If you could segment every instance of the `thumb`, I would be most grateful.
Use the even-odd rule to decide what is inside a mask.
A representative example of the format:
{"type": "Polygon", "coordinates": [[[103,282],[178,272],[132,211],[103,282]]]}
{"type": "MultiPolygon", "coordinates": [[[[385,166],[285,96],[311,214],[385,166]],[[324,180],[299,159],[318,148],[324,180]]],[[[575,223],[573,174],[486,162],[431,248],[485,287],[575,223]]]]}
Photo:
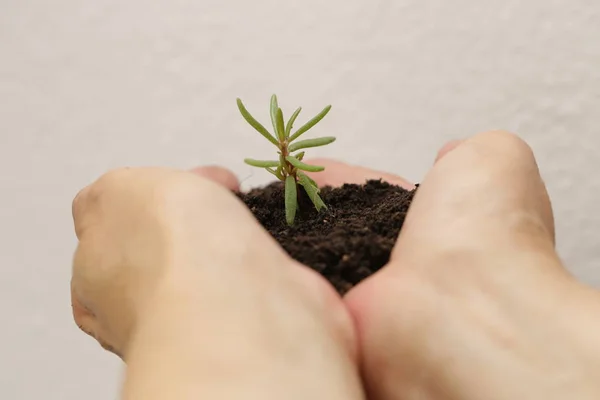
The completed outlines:
{"type": "Polygon", "coordinates": [[[504,132],[490,132],[477,135],[464,141],[453,143],[436,161],[435,165],[419,187],[393,254],[393,258],[418,256],[421,261],[431,255],[450,257],[458,253],[467,254],[505,255],[522,249],[525,254],[542,254],[557,259],[554,249],[555,235],[553,215],[549,198],[532,151],[526,143],[515,135],[504,132]]]}

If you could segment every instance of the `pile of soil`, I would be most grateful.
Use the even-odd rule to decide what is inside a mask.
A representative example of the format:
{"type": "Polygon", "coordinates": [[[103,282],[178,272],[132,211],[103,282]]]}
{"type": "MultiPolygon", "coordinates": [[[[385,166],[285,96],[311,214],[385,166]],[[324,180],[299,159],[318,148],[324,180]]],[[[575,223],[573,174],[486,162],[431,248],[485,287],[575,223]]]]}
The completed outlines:
{"type": "Polygon", "coordinates": [[[411,191],[379,180],[371,180],[362,185],[348,184],[336,188],[328,187],[321,188],[321,196],[328,208],[318,213],[312,205],[303,190],[300,190],[300,208],[297,214],[295,224],[291,227],[286,224],[285,219],[283,184],[279,181],[238,195],[262,225],[279,243],[292,258],[312,268],[322,275],[343,295],[351,288],[383,267],[389,260],[391,252],[405,219],[406,214],[417,189],[411,191]]]}

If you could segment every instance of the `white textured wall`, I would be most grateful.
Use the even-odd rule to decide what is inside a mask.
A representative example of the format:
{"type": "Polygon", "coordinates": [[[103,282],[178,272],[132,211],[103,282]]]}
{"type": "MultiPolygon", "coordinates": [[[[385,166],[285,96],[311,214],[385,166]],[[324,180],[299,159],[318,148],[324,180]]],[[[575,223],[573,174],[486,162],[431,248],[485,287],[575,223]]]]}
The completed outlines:
{"type": "Polygon", "coordinates": [[[0,317],[0,397],[4,399],[116,399],[120,363],[77,330],[71,320],[69,298],[70,258],[76,242],[71,228],[70,201],[78,189],[111,166],[157,164],[185,167],[214,162],[231,167],[251,184],[263,183],[268,177],[241,164],[243,156],[264,157],[272,149],[243,123],[235,106],[235,96],[242,96],[249,108],[266,118],[270,93],[277,92],[288,112],[301,104],[309,114],[332,102],[334,109],[317,131],[339,136],[324,154],[421,179],[443,141],[495,128],[517,131],[534,146],[555,204],[560,252],[573,271],[588,282],[600,286],[600,177],[600,3],[593,0],[480,1],[476,0],[310,0],[300,1],[264,0],[174,0],[166,1],[118,0],[0,0],[0,317]]]}

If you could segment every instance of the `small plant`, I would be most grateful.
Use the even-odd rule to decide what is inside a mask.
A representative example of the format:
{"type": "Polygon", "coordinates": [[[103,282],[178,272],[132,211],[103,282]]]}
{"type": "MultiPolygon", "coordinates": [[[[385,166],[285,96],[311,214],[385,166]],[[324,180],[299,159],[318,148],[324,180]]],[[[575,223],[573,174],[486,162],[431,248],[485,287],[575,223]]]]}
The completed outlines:
{"type": "Polygon", "coordinates": [[[270,142],[278,148],[278,160],[266,160],[244,159],[245,163],[252,166],[265,169],[279,179],[285,183],[285,207],[286,221],[289,225],[293,225],[298,207],[298,185],[302,186],[318,212],[327,207],[319,195],[320,191],[318,184],[302,171],[313,172],[319,172],[324,170],[323,166],[310,165],[302,162],[305,152],[300,150],[329,144],[335,141],[335,137],[325,137],[295,141],[302,135],[323,119],[332,107],[328,106],[292,134],[293,126],[302,108],[298,107],[285,124],[282,110],[278,104],[277,95],[272,95],[270,105],[270,115],[275,135],[272,134],[251,115],[238,97],[237,102],[238,107],[245,120],[256,130],[270,142]]]}

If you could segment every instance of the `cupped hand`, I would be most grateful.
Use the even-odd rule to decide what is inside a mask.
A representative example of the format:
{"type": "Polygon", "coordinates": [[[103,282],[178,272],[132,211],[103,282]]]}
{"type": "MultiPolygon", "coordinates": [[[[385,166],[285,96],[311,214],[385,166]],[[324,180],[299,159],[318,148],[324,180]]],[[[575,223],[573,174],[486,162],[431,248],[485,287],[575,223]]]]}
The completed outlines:
{"type": "MultiPolygon", "coordinates": [[[[445,146],[418,190],[388,265],[348,293],[344,299],[354,319],[361,355],[361,368],[368,397],[372,400],[442,399],[446,400],[513,399],[591,399],[600,397],[600,348],[597,339],[600,328],[600,300],[596,292],[576,282],[564,268],[554,249],[554,223],[550,202],[531,150],[519,137],[503,132],[491,132],[445,146]]],[[[402,178],[333,161],[317,160],[327,170],[312,177],[320,184],[362,183],[366,179],[382,179],[410,188],[414,186],[402,178]]]]}
{"type": "Polygon", "coordinates": [[[142,319],[156,312],[156,305],[168,301],[156,297],[170,291],[169,295],[185,297],[188,289],[197,292],[193,300],[204,302],[198,306],[206,321],[205,333],[223,321],[232,320],[244,325],[244,337],[261,334],[262,330],[293,329],[296,322],[308,318],[310,325],[318,321],[319,325],[307,330],[304,337],[296,338],[296,332],[288,332],[300,345],[304,339],[315,344],[333,342],[345,355],[340,362],[348,362],[354,355],[354,342],[350,320],[340,298],[320,276],[289,258],[231,191],[238,189],[238,181],[232,173],[221,168],[207,167],[188,172],[164,168],[125,168],[109,172],[79,193],[73,203],[73,215],[79,244],[74,258],[71,288],[74,318],[80,328],[98,340],[102,346],[127,360],[128,346],[142,319]]]}
{"type": "MultiPolygon", "coordinates": [[[[224,192],[223,186],[233,189],[238,185],[235,177],[223,170],[213,169],[199,171],[206,179],[191,174],[167,169],[154,168],[132,169],[127,168],[109,172],[92,184],[79,192],[73,202],[73,215],[76,233],[79,243],[74,257],[71,290],[74,318],[80,328],[97,339],[103,347],[121,356],[134,327],[140,311],[157,285],[167,275],[173,251],[189,251],[204,241],[213,239],[206,233],[211,230],[228,232],[234,229],[237,206],[224,192]],[[196,202],[216,209],[214,213],[193,212],[191,205],[196,202]],[[194,231],[184,221],[195,219],[200,224],[194,231]],[[227,206],[231,207],[233,214],[225,212],[227,206]]],[[[219,247],[208,245],[209,251],[218,251],[219,247]]],[[[241,223],[242,229],[252,228],[241,223]]],[[[249,235],[241,232],[240,236],[249,235]]]]}

